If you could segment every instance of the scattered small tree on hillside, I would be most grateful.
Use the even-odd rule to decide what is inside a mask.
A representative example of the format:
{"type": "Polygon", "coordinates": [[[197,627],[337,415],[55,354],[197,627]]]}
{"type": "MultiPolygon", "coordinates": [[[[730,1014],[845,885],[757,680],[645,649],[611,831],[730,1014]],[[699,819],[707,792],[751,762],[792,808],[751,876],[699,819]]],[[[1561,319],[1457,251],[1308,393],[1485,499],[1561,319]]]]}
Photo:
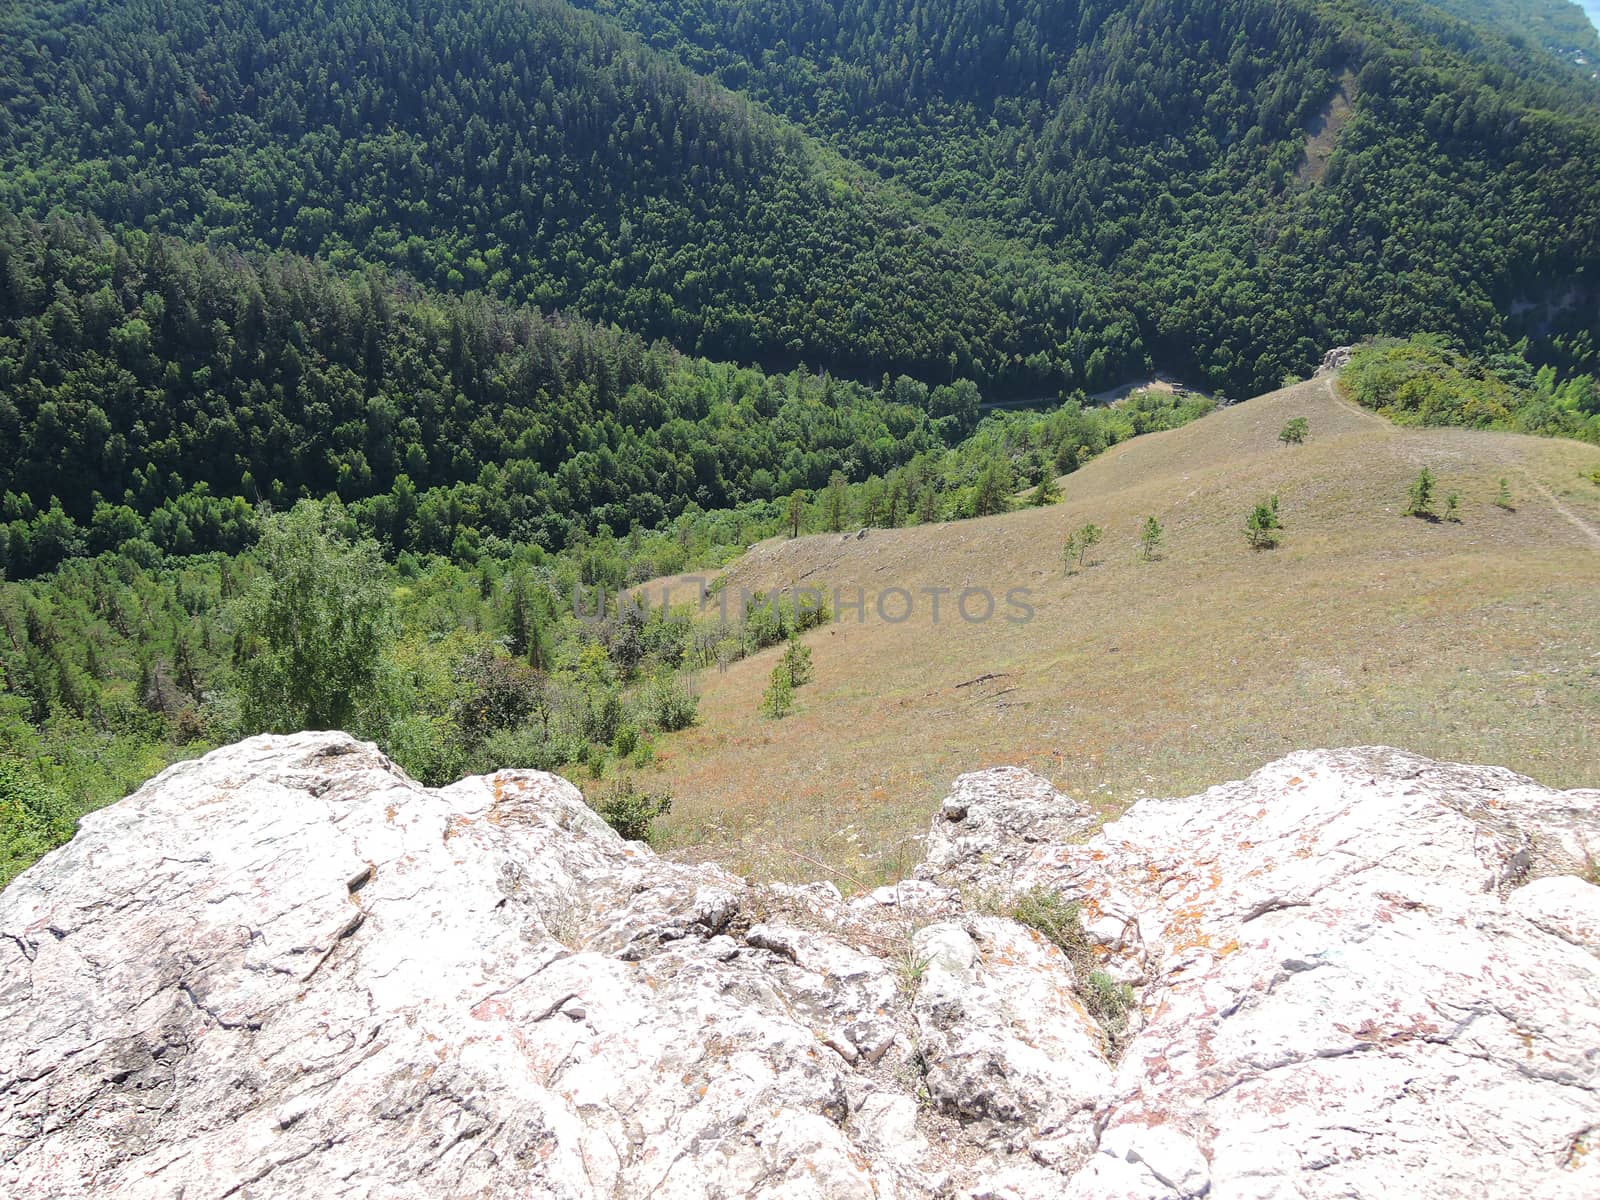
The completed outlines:
{"type": "Polygon", "coordinates": [[[762,714],[773,719],[781,719],[789,715],[793,707],[793,688],[785,664],[780,662],[774,669],[769,679],[769,683],[763,694],[761,705],[762,714]]]}
{"type": "Polygon", "coordinates": [[[791,687],[799,687],[813,679],[812,652],[795,634],[791,632],[779,665],[786,675],[791,687]]]}
{"type": "Polygon", "coordinates": [[[1294,445],[1303,444],[1309,435],[1309,424],[1307,419],[1303,417],[1296,417],[1287,422],[1278,436],[1279,441],[1285,445],[1294,445]]]}
{"type": "Polygon", "coordinates": [[[1248,543],[1252,549],[1260,551],[1275,548],[1279,543],[1283,527],[1279,515],[1279,497],[1275,494],[1268,498],[1258,501],[1248,515],[1245,528],[1248,543]]]}
{"type": "Polygon", "coordinates": [[[1157,558],[1164,539],[1164,530],[1157,518],[1153,515],[1146,518],[1140,534],[1139,543],[1141,559],[1146,562],[1152,561],[1157,558]]]}
{"type": "Polygon", "coordinates": [[[1445,497],[1445,511],[1444,516],[1445,520],[1459,523],[1461,519],[1459,515],[1460,499],[1457,493],[1452,492],[1445,497]]]}
{"type": "Polygon", "coordinates": [[[1495,505],[1504,511],[1510,512],[1516,510],[1506,476],[1499,479],[1497,494],[1494,500],[1495,505]]]}
{"type": "Polygon", "coordinates": [[[796,489],[790,496],[788,500],[785,520],[790,529],[791,538],[798,537],[805,512],[806,498],[804,491],[796,489]]]}
{"type": "Polygon", "coordinates": [[[1087,523],[1069,536],[1064,547],[1064,568],[1068,574],[1087,565],[1089,555],[1094,546],[1102,540],[1104,531],[1095,523],[1087,523]]]}
{"type": "Polygon", "coordinates": [[[1424,467],[1412,483],[1410,487],[1406,514],[1432,520],[1435,515],[1432,508],[1435,479],[1430,469],[1424,467]]]}

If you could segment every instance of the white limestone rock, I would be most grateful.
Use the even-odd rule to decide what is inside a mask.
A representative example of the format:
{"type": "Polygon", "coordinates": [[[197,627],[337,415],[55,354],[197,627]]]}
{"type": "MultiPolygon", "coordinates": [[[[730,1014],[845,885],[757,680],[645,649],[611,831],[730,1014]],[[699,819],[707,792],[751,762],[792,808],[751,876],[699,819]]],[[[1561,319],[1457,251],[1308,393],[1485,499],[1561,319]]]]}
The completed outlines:
{"type": "Polygon", "coordinates": [[[1600,792],[1553,792],[1503,770],[1442,764],[1381,748],[1300,753],[1188,800],[1144,801],[1091,838],[1086,811],[1031,773],[1011,768],[962,776],[936,821],[918,881],[846,901],[829,887],[757,889],[711,865],[677,865],[616,837],[560,778],[520,771],[425,790],[368,745],[331,733],[255,738],[169,770],[128,799],[86,818],[77,836],[0,892],[0,1194],[16,1197],[811,1197],[1555,1197],[1600,1196],[1600,890],[1579,876],[1600,836],[1600,792]],[[1079,901],[1097,968],[1137,986],[1137,1009],[1119,1056],[1085,1009],[1069,959],[993,901],[1035,887],[1079,901]]]}

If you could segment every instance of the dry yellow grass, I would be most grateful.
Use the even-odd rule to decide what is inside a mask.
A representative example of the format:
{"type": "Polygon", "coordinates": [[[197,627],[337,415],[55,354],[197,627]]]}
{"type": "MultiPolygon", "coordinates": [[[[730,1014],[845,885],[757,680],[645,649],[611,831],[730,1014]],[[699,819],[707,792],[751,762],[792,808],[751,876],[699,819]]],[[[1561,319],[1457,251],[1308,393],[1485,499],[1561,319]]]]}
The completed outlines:
{"type": "Polygon", "coordinates": [[[1141,795],[1181,795],[1242,774],[1293,748],[1385,742],[1437,757],[1504,764],[1556,786],[1600,783],[1600,488],[1584,476],[1600,465],[1600,450],[1569,441],[1467,431],[1400,429],[1339,399],[1321,379],[1244,402],[1182,429],[1125,442],[1064,480],[1062,503],[984,520],[764,542],[728,568],[729,591],[811,584],[875,594],[900,586],[919,598],[909,622],[850,617],[810,633],[817,679],[797,693],[797,713],[779,722],[758,716],[759,698],[778,649],[703,675],[699,726],[664,742],[660,771],[678,799],[665,833],[674,852],[771,877],[816,877],[823,863],[845,887],[894,877],[921,857],[917,841],[952,776],[990,764],[1025,763],[1110,815],[1141,795]],[[948,597],[935,625],[924,587],[1030,588],[1030,622],[953,620],[948,597]],[[1463,501],[1460,524],[1404,517],[1407,485],[1424,464],[1463,501]],[[1277,491],[1287,532],[1281,549],[1252,553],[1242,533],[1249,506],[1277,491]],[[1067,533],[1089,520],[1107,528],[1093,567],[1065,578],[1060,560],[1067,533]],[[1157,562],[1136,561],[1137,528],[1149,513],[1166,526],[1166,550],[1157,562]],[[1276,434],[1293,416],[1310,420],[1310,442],[1282,447],[1276,434]],[[1501,476],[1508,478],[1517,508],[1507,513],[1492,504],[1501,476]]]}

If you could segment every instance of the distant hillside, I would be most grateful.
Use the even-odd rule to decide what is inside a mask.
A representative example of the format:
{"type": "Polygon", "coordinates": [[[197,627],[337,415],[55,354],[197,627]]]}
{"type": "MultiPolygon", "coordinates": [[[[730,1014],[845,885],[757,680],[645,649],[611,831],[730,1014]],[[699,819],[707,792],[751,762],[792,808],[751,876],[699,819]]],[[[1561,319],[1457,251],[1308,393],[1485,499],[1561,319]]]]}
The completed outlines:
{"type": "Polygon", "coordinates": [[[701,675],[700,723],[664,749],[663,780],[678,796],[669,824],[672,842],[764,871],[807,875],[816,859],[849,878],[886,879],[917,859],[926,810],[951,776],[978,764],[1027,763],[1073,795],[1098,797],[1109,814],[1141,795],[1180,795],[1292,747],[1395,741],[1466,761],[1497,761],[1574,786],[1600,777],[1600,669],[1593,638],[1600,612],[1600,449],[1570,441],[1451,429],[1402,429],[1339,398],[1331,381],[1320,378],[1115,447],[1062,481],[1063,502],[977,521],[763,542],[728,569],[721,595],[804,584],[868,599],[865,621],[852,609],[807,637],[817,678],[798,691],[795,715],[775,721],[757,712],[776,649],[701,675]],[[1252,504],[1278,495],[1285,534],[1277,550],[1251,551],[1243,529],[1252,504]],[[1404,516],[1410,486],[1424,466],[1437,477],[1436,512],[1457,492],[1460,522],[1404,516]],[[1088,521],[1107,531],[1084,570],[1063,574],[1062,543],[1088,521]],[[965,588],[985,589],[997,599],[993,620],[964,621],[954,607],[965,588]],[[1136,534],[1150,514],[1164,526],[1165,544],[1155,562],[1139,561],[1136,534]],[[1307,418],[1309,441],[1286,447],[1277,435],[1292,417],[1307,418]],[[1033,619],[1017,623],[1003,593],[1025,586],[1033,619]],[[948,588],[935,623],[930,588],[948,588]],[[1504,478],[1510,509],[1495,504],[1504,478]]]}
{"type": "Polygon", "coordinates": [[[0,9],[0,203],[42,219],[52,210],[85,211],[111,226],[318,256],[343,269],[377,263],[454,293],[478,288],[510,301],[581,313],[715,357],[793,365],[801,360],[869,374],[904,370],[938,383],[965,375],[1028,392],[1107,383],[1144,362],[1135,330],[1101,314],[1095,294],[1062,272],[1035,265],[1007,265],[930,225],[887,188],[816,147],[803,133],[642,46],[614,25],[554,0],[496,0],[463,8],[443,1],[275,4],[259,0],[119,2],[93,8],[36,1],[0,9]]]}
{"type": "Polygon", "coordinates": [[[1435,329],[1495,343],[1531,330],[1548,336],[1547,352],[1594,367],[1592,309],[1566,327],[1542,329],[1510,319],[1513,299],[1558,293],[1600,261],[1600,206],[1589,165],[1600,160],[1600,89],[1593,80],[1490,19],[1471,25],[1427,4],[1335,0],[1268,4],[1247,0],[1079,0],[1051,7],[1034,0],[932,0],[912,13],[885,0],[797,5],[784,0],[591,0],[688,65],[774,108],[852,157],[995,238],[1021,242],[1045,257],[1110,273],[1159,361],[1236,394],[1258,392],[1310,367],[1325,346],[1369,333],[1435,329]],[[1352,112],[1314,185],[1301,178],[1297,167],[1343,86],[1352,112]]]}
{"type": "Polygon", "coordinates": [[[1026,397],[1109,387],[1159,365],[1238,396],[1307,370],[1327,346],[1372,334],[1436,329],[1499,351],[1532,334],[1532,354],[1591,371],[1599,365],[1593,303],[1565,303],[1600,271],[1600,85],[1491,17],[1469,24],[1432,5],[1351,0],[981,0],[930,0],[930,4],[595,0],[589,13],[556,0],[272,5],[263,0],[115,0],[103,5],[28,0],[0,9],[0,204],[40,220],[57,211],[247,250],[295,250],[348,270],[378,264],[439,288],[578,313],[714,357],[869,377],[906,372],[932,384],[968,376],[992,393],[1026,397]]]}
{"type": "Polygon", "coordinates": [[[1523,38],[1552,53],[1569,60],[1581,55],[1586,61],[1584,75],[1591,79],[1600,60],[1600,5],[1594,0],[1431,0],[1436,6],[1465,19],[1488,22],[1517,37],[1523,38]]]}

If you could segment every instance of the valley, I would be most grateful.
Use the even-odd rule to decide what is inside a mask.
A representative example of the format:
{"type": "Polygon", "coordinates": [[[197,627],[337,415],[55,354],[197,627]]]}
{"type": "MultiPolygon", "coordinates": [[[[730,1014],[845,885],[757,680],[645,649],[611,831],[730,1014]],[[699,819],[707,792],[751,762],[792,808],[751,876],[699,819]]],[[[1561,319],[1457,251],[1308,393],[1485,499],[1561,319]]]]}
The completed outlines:
{"type": "Polygon", "coordinates": [[[1553,0],[14,0],[0,5],[0,1191],[19,1200],[327,1200],[1269,1200],[1591,1200],[1600,1193],[1600,9],[1553,0]]]}

